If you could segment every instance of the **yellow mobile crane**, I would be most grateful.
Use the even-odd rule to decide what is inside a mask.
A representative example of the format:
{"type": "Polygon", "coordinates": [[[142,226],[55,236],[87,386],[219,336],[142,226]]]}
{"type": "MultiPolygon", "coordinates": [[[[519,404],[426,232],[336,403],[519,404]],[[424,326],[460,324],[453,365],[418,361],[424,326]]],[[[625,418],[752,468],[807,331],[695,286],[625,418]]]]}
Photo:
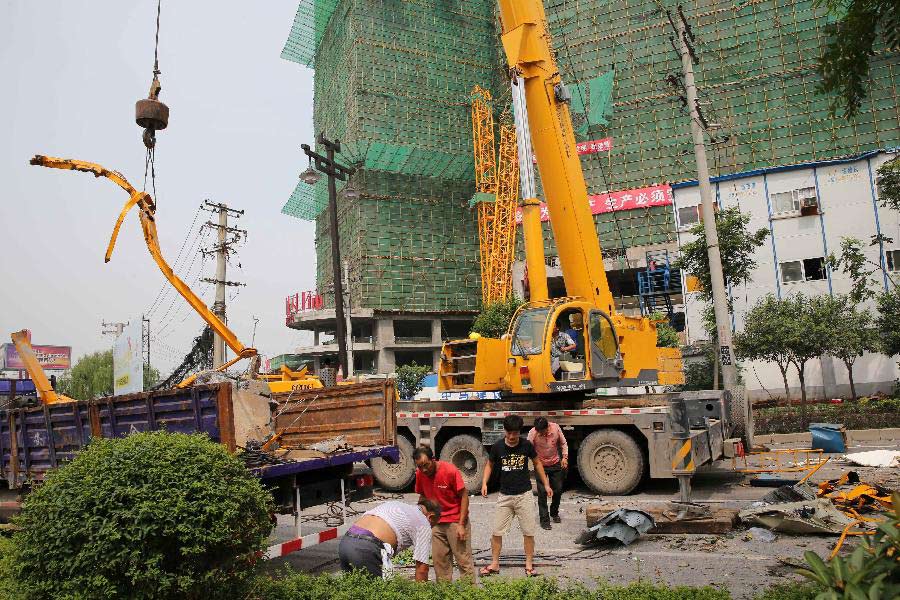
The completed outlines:
{"type": "Polygon", "coordinates": [[[683,383],[680,352],[676,349],[658,348],[655,323],[644,317],[631,317],[617,312],[606,277],[600,245],[588,203],[586,186],[576,145],[569,109],[570,93],[561,80],[551,46],[543,5],[540,0],[499,0],[503,43],[512,79],[522,185],[524,238],[531,299],[517,312],[504,339],[463,340],[446,343],[441,354],[439,389],[443,391],[474,390],[530,395],[618,386],[683,383]],[[547,290],[538,200],[535,196],[530,150],[532,143],[546,198],[546,202],[568,297],[549,299],[547,290]],[[552,354],[554,326],[563,330],[581,325],[581,360],[560,360],[552,354]]]}
{"type": "Polygon", "coordinates": [[[29,377],[33,381],[41,403],[47,405],[68,402],[74,402],[75,400],[62,394],[57,393],[53,388],[38,360],[31,345],[29,330],[22,330],[11,334],[12,341],[29,377]]]}
{"type": "MultiPolygon", "coordinates": [[[[174,272],[163,256],[159,244],[155,219],[155,203],[148,193],[136,190],[121,173],[107,169],[97,164],[74,159],[59,158],[37,155],[29,161],[32,165],[91,173],[96,177],[106,177],[130,194],[117,219],[105,255],[105,262],[109,262],[123,221],[129,210],[136,205],[139,210],[140,221],[147,248],[162,273],[176,290],[201,317],[225,342],[236,356],[215,370],[222,371],[243,359],[257,356],[257,349],[244,346],[230,329],[174,272]]],[[[323,387],[319,378],[307,374],[306,370],[295,372],[285,369],[278,375],[264,377],[273,393],[288,391],[295,389],[310,389],[323,387]]],[[[199,374],[194,374],[175,386],[181,388],[191,385],[199,374]]]]}

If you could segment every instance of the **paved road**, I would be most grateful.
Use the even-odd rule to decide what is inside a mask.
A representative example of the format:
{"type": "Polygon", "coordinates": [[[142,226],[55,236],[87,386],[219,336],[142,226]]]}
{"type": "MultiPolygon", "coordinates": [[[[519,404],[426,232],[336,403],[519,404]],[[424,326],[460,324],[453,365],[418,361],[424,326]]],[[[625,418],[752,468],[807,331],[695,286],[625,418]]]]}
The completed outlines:
{"type": "MultiPolygon", "coordinates": [[[[747,540],[743,528],[724,535],[683,534],[679,535],[645,535],[630,546],[583,549],[572,542],[585,525],[585,508],[600,499],[589,492],[573,477],[563,496],[561,514],[563,521],[550,531],[538,530],[536,562],[540,573],[590,585],[599,578],[615,583],[628,583],[639,578],[674,585],[704,585],[727,586],[735,598],[750,598],[765,586],[798,578],[782,560],[800,561],[805,550],[814,550],[821,555],[830,552],[835,539],[830,537],[794,536],[778,535],[775,543],[747,540]]],[[[721,462],[714,470],[698,474],[694,481],[694,500],[715,506],[743,508],[767,493],[769,489],[751,487],[745,478],[732,472],[730,463],[721,462]]],[[[273,569],[288,565],[299,570],[325,572],[337,570],[337,542],[333,541],[272,561],[273,569]]],[[[473,545],[477,566],[489,562],[491,516],[495,493],[486,498],[472,497],[473,545]]],[[[664,504],[676,498],[676,483],[667,481],[652,481],[643,485],[638,493],[628,497],[607,497],[603,500],[627,501],[637,508],[664,504]]],[[[502,576],[523,576],[522,539],[515,527],[505,541],[502,576]]],[[[897,470],[856,468],[862,479],[900,489],[900,474],[897,470]]],[[[830,479],[852,468],[835,458],[814,475],[813,481],[830,479]]],[[[280,519],[276,535],[286,540],[292,533],[292,519],[280,519]]],[[[900,444],[888,445],[883,442],[850,449],[854,451],[878,448],[900,449],[900,444]]],[[[304,533],[322,528],[321,522],[312,521],[304,525],[304,533]]],[[[414,494],[403,494],[403,499],[412,503],[417,499],[414,494]]],[[[353,505],[356,510],[366,510],[375,504],[353,505]]]]}

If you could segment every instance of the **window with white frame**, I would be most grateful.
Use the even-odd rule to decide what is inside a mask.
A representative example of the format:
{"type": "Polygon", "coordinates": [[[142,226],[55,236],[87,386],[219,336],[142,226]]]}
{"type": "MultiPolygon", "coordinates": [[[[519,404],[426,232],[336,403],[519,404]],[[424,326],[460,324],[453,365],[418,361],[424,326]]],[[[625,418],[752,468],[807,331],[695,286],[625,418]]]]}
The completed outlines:
{"type": "Polygon", "coordinates": [[[770,195],[773,216],[807,215],[818,214],[819,205],[815,187],[805,187],[797,189],[783,192],[774,193],[770,195]]]}
{"type": "Polygon", "coordinates": [[[697,224],[700,220],[700,206],[689,206],[678,208],[678,223],[680,228],[683,229],[697,224]]]}
{"type": "Polygon", "coordinates": [[[900,250],[886,250],[885,253],[887,270],[894,272],[900,272],[900,250]]]}
{"type": "Polygon", "coordinates": [[[824,257],[815,257],[813,258],[792,261],[788,261],[780,263],[781,278],[783,283],[792,283],[806,281],[824,280],[828,278],[827,269],[824,257]]]}

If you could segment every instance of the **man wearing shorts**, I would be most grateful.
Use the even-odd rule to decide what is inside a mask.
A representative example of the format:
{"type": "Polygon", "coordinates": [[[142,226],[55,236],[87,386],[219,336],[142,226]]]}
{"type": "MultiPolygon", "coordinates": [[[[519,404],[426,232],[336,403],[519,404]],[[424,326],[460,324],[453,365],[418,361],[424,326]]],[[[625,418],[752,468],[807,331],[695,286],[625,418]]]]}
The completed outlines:
{"type": "Polygon", "coordinates": [[[525,576],[532,576],[536,574],[533,567],[534,547],[534,537],[536,528],[535,507],[531,486],[528,463],[531,459],[538,478],[538,484],[543,486],[548,498],[552,498],[553,492],[541,463],[532,444],[521,436],[522,418],[517,415],[507,415],[503,422],[505,434],[504,438],[493,445],[490,452],[490,459],[485,467],[481,494],[486,497],[488,492],[488,483],[494,470],[499,470],[500,491],[496,505],[491,543],[492,563],[480,569],[480,575],[487,576],[500,572],[499,565],[503,536],[508,532],[514,518],[518,518],[519,524],[523,534],[525,555],[525,576]]]}

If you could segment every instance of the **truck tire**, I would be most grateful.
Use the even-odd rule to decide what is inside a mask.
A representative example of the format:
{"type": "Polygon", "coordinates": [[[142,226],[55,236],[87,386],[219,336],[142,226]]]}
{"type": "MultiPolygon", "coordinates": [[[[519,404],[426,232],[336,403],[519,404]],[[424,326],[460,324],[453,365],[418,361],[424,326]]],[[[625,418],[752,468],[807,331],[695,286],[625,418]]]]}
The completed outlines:
{"type": "Polygon", "coordinates": [[[484,469],[488,459],[488,455],[480,439],[470,435],[461,434],[450,438],[443,446],[440,453],[440,460],[454,464],[460,471],[465,485],[469,493],[480,493],[484,469]]]}
{"type": "Polygon", "coordinates": [[[729,419],[734,427],[731,437],[738,437],[742,439],[745,449],[749,452],[753,446],[753,425],[752,404],[747,395],[745,387],[738,387],[729,390],[731,394],[729,419]]]}
{"type": "Polygon", "coordinates": [[[603,495],[627,495],[637,487],[644,474],[646,462],[643,451],[635,440],[625,432],[613,429],[601,429],[591,433],[583,440],[578,449],[577,464],[579,472],[585,484],[595,493],[603,495]]]}
{"type": "Polygon", "coordinates": [[[414,447],[405,436],[399,435],[396,443],[400,455],[397,463],[391,464],[381,458],[371,459],[371,468],[375,479],[382,488],[389,491],[402,491],[409,487],[415,477],[415,464],[412,457],[414,447]]]}

